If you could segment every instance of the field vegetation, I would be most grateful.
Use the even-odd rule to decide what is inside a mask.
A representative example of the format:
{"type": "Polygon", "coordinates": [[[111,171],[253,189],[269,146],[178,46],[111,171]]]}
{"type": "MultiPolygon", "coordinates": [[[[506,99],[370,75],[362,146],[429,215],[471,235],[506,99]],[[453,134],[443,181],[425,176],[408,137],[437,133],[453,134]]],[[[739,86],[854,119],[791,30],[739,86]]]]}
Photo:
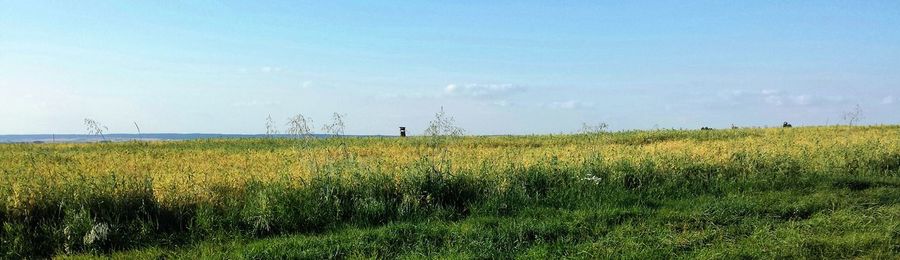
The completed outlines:
{"type": "MultiPolygon", "coordinates": [[[[370,137],[217,139],[171,142],[135,142],[75,144],[0,144],[0,258],[59,257],[179,258],[352,258],[357,257],[574,258],[737,258],[741,257],[890,258],[900,257],[900,126],[838,126],[700,131],[668,130],[614,132],[596,131],[570,135],[464,137],[452,135],[393,138],[370,137]]],[[[310,132],[308,128],[292,127],[290,134],[310,132]]],[[[461,129],[432,129],[437,133],[461,129]]]]}

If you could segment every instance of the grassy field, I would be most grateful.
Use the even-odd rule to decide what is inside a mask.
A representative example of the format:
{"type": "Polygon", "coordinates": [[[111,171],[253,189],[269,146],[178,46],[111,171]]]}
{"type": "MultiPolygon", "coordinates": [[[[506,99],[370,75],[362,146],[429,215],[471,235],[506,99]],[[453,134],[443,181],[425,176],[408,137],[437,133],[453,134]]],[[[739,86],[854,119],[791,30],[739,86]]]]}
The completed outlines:
{"type": "Polygon", "coordinates": [[[201,140],[177,142],[134,142],[91,144],[0,144],[0,193],[2,197],[0,252],[4,258],[40,257],[191,258],[370,258],[558,258],[676,258],[801,257],[824,258],[900,258],[900,126],[876,127],[824,127],[698,131],[665,130],[573,135],[498,137],[457,137],[201,140]]]}

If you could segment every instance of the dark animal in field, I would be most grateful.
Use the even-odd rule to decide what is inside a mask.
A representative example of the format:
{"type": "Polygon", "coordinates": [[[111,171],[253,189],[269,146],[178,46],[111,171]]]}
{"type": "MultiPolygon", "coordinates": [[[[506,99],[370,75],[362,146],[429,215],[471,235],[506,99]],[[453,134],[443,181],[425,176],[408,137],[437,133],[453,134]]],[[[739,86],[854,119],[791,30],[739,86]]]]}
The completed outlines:
{"type": "Polygon", "coordinates": [[[786,122],[783,123],[783,128],[789,128],[793,126],[789,123],[787,122],[786,122]]]}
{"type": "Polygon", "coordinates": [[[701,130],[713,130],[713,128],[707,127],[702,127],[701,130]]]}

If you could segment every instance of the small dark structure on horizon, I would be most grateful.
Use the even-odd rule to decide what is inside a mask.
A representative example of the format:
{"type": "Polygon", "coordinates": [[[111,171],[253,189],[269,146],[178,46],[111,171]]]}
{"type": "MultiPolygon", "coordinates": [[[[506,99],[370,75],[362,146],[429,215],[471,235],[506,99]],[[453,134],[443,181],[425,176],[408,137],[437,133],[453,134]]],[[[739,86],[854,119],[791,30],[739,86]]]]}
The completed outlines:
{"type": "Polygon", "coordinates": [[[399,127],[400,129],[400,136],[402,137],[406,137],[406,127],[399,127]]]}
{"type": "Polygon", "coordinates": [[[709,127],[705,127],[705,126],[700,129],[702,130],[713,130],[713,129],[709,127]]]}
{"type": "Polygon", "coordinates": [[[783,128],[789,128],[793,126],[789,123],[785,121],[783,124],[783,128]]]}

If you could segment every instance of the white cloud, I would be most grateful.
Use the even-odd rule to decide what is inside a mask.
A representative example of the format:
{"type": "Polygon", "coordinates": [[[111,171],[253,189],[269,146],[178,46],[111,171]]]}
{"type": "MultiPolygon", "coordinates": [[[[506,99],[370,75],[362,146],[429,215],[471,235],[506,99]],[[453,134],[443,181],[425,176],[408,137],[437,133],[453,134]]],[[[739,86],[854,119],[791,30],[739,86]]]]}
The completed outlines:
{"type": "Polygon", "coordinates": [[[445,87],[444,93],[448,95],[453,96],[491,99],[505,97],[525,91],[523,87],[510,84],[466,84],[460,85],[454,84],[450,84],[445,87]]]}
{"type": "Polygon", "coordinates": [[[256,68],[251,68],[241,67],[236,69],[236,72],[243,74],[260,72],[261,73],[277,73],[282,71],[284,70],[280,67],[268,66],[264,66],[256,68]]]}
{"type": "Polygon", "coordinates": [[[260,68],[260,71],[264,73],[277,73],[282,71],[282,68],[278,67],[265,66],[260,68]]]}
{"type": "Polygon", "coordinates": [[[492,103],[492,104],[497,106],[504,107],[512,106],[514,104],[506,100],[498,100],[493,102],[492,103]]]}
{"type": "Polygon", "coordinates": [[[541,104],[542,108],[543,107],[554,109],[585,109],[594,107],[595,104],[592,102],[587,102],[575,100],[569,100],[567,101],[563,101],[553,102],[545,104],[541,104]]]}
{"type": "Polygon", "coordinates": [[[375,98],[384,99],[418,99],[431,98],[435,98],[438,96],[430,95],[426,95],[419,93],[404,93],[400,94],[396,93],[383,93],[375,95],[375,98]]]}
{"type": "Polygon", "coordinates": [[[895,98],[892,96],[887,96],[882,99],[881,103],[886,105],[891,104],[893,104],[895,102],[895,98]]]}
{"type": "Polygon", "coordinates": [[[784,104],[782,97],[778,95],[770,95],[764,97],[764,101],[769,104],[775,105],[776,106],[780,106],[784,104]]]}
{"type": "Polygon", "coordinates": [[[809,105],[811,102],[812,98],[808,95],[796,95],[798,96],[794,96],[790,97],[791,101],[795,104],[803,106],[804,105],[809,105]]]}
{"type": "Polygon", "coordinates": [[[310,88],[312,86],[313,82],[311,81],[304,81],[303,83],[302,81],[301,88],[307,89],[305,88],[310,88]]]}
{"type": "Polygon", "coordinates": [[[459,88],[456,84],[449,84],[445,89],[446,92],[448,93],[452,93],[456,92],[459,88]]]}
{"type": "Polygon", "coordinates": [[[768,89],[764,89],[759,92],[763,95],[776,95],[781,93],[781,91],[780,90],[768,89]]]}
{"type": "Polygon", "coordinates": [[[809,94],[794,94],[779,90],[769,89],[764,89],[757,92],[751,92],[739,90],[720,92],[718,96],[722,101],[732,105],[739,105],[766,104],[774,106],[809,106],[842,103],[846,99],[842,96],[820,96],[809,94]]]}

